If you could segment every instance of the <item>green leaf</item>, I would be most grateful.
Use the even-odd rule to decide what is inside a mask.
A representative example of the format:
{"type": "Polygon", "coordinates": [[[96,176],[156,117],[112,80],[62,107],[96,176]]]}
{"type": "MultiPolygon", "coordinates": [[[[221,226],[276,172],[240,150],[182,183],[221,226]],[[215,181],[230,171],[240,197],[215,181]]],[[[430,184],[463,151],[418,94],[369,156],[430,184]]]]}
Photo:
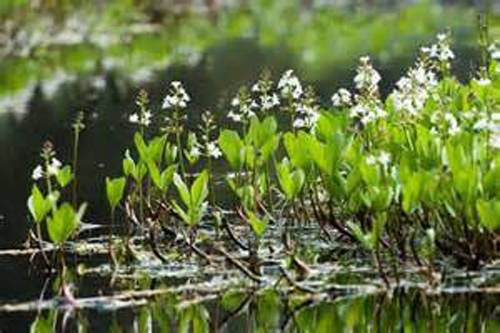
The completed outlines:
{"type": "Polygon", "coordinates": [[[41,314],[39,314],[33,322],[30,327],[30,333],[53,333],[54,331],[54,321],[56,317],[55,313],[52,309],[46,316],[41,314]]]}
{"type": "Polygon", "coordinates": [[[247,136],[244,140],[248,143],[253,143],[254,147],[261,148],[265,144],[276,134],[277,128],[277,122],[273,116],[267,116],[261,123],[257,117],[252,117],[251,121],[247,136]]]}
{"type": "Polygon", "coordinates": [[[478,200],[476,205],[480,219],[481,224],[489,230],[489,231],[494,232],[500,229],[500,200],[487,201],[483,200],[478,200]]]}
{"type": "Polygon", "coordinates": [[[355,237],[361,244],[365,249],[369,250],[373,249],[373,244],[371,240],[371,234],[364,234],[364,233],[360,227],[360,226],[348,220],[347,224],[353,233],[355,237]]]}
{"type": "Polygon", "coordinates": [[[52,242],[59,245],[68,240],[78,227],[86,208],[86,204],[82,204],[77,214],[69,203],[63,203],[60,207],[53,212],[52,216],[48,218],[47,226],[48,230],[49,236],[52,242]]]}
{"type": "Polygon", "coordinates": [[[126,179],[123,177],[112,179],[108,177],[106,177],[106,188],[107,198],[110,205],[113,210],[114,210],[119,203],[123,196],[126,183],[126,179]]]}
{"type": "Polygon", "coordinates": [[[300,131],[297,135],[290,132],[287,132],[283,137],[283,142],[289,158],[291,163],[296,167],[299,167],[303,169],[307,169],[310,162],[309,153],[308,149],[303,148],[306,147],[303,143],[305,140],[303,138],[305,134],[305,136],[309,135],[300,131]]]}
{"type": "Polygon", "coordinates": [[[165,162],[167,165],[171,165],[175,163],[177,158],[177,154],[178,150],[176,146],[172,145],[172,144],[167,142],[165,145],[164,156],[165,162]]]}
{"type": "Polygon", "coordinates": [[[279,135],[273,135],[263,144],[260,150],[260,155],[259,162],[262,166],[263,165],[269,160],[278,147],[279,145],[281,136],[279,135]]]}
{"type": "Polygon", "coordinates": [[[163,188],[163,192],[166,192],[168,188],[172,182],[173,181],[173,177],[177,169],[177,165],[172,165],[170,166],[162,172],[161,177],[161,187],[159,188],[163,188]]]}
{"type": "Polygon", "coordinates": [[[45,198],[35,183],[32,188],[32,193],[28,200],[28,208],[35,222],[39,223],[45,218],[46,214],[50,211],[51,207],[51,202],[49,198],[45,198]]]}
{"type": "Polygon", "coordinates": [[[138,183],[142,181],[148,170],[148,168],[145,161],[141,160],[136,164],[134,160],[131,157],[128,151],[128,149],[125,155],[126,155],[122,162],[123,170],[123,171],[126,176],[130,176],[138,183]]]}
{"type": "Polygon", "coordinates": [[[126,155],[122,162],[123,171],[126,176],[132,176],[132,178],[135,172],[136,166],[136,165],[133,159],[132,159],[127,151],[126,155]]]}
{"type": "Polygon", "coordinates": [[[149,142],[148,149],[148,155],[150,159],[158,163],[161,163],[163,155],[163,150],[165,145],[166,137],[167,136],[159,136],[154,138],[149,142]]]}
{"type": "Polygon", "coordinates": [[[291,171],[289,160],[285,159],[276,166],[278,181],[288,201],[292,201],[298,194],[301,190],[305,181],[305,174],[303,170],[299,169],[291,171]]]}
{"type": "Polygon", "coordinates": [[[173,181],[184,204],[189,207],[191,204],[191,195],[189,190],[187,186],[182,179],[176,172],[173,177],[173,181]]]}
{"type": "Polygon", "coordinates": [[[237,195],[240,199],[241,203],[246,210],[252,210],[256,207],[254,207],[255,203],[254,199],[255,197],[255,190],[253,186],[251,185],[246,185],[239,187],[235,187],[234,189],[237,195]]]}
{"type": "Polygon", "coordinates": [[[246,294],[240,291],[228,290],[222,296],[221,301],[221,305],[224,310],[230,312],[234,311],[239,307],[240,307],[242,303],[245,299],[246,298],[246,294]]]}
{"type": "Polygon", "coordinates": [[[134,140],[136,147],[137,150],[141,159],[145,161],[147,161],[150,159],[148,147],[144,140],[143,136],[138,132],[136,132],[134,136],[134,140]]]}
{"type": "Polygon", "coordinates": [[[175,201],[171,201],[172,206],[175,211],[181,218],[186,224],[191,225],[191,220],[189,216],[175,201]]]}
{"type": "Polygon", "coordinates": [[[191,188],[191,204],[195,207],[200,207],[209,194],[208,183],[209,176],[207,171],[205,169],[196,179],[193,184],[191,188]]]}
{"type": "Polygon", "coordinates": [[[70,166],[68,165],[58,171],[56,175],[56,179],[59,185],[63,188],[69,184],[69,183],[73,178],[73,174],[70,166]]]}
{"type": "Polygon", "coordinates": [[[249,222],[253,231],[257,237],[262,237],[265,232],[267,228],[268,222],[265,220],[259,218],[252,212],[248,211],[246,214],[249,222]]]}
{"type": "Polygon", "coordinates": [[[177,165],[172,165],[166,168],[161,174],[157,166],[154,162],[148,162],[148,166],[153,184],[164,194],[168,189],[173,180],[174,174],[177,168],[177,165]]]}
{"type": "Polygon", "coordinates": [[[343,136],[348,124],[348,119],[345,114],[341,113],[330,113],[322,112],[317,122],[316,131],[316,135],[319,139],[323,141],[328,142],[335,136],[339,134],[343,136]]]}
{"type": "Polygon", "coordinates": [[[242,141],[238,134],[234,131],[230,130],[222,130],[219,136],[218,142],[221,149],[226,159],[234,170],[239,170],[242,165],[244,154],[244,146],[242,141]]]}

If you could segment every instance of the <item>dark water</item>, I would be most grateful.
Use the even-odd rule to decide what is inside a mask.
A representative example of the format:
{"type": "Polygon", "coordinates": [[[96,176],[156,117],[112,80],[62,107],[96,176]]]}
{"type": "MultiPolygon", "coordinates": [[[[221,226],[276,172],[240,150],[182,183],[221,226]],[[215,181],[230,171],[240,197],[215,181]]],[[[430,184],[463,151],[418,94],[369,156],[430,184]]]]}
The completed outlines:
{"type": "MultiPolygon", "coordinates": [[[[285,332],[472,332],[494,333],[500,331],[500,298],[498,294],[484,294],[471,292],[439,295],[431,295],[415,289],[397,289],[391,294],[372,294],[343,296],[334,294],[313,298],[288,298],[271,289],[266,289],[253,292],[229,292],[214,300],[208,300],[191,304],[183,303],[174,295],[166,294],[153,297],[144,305],[126,305],[122,308],[114,310],[106,309],[97,304],[94,308],[77,310],[51,310],[22,312],[0,313],[0,328],[5,332],[26,332],[31,328],[50,327],[49,331],[85,332],[285,332]]],[[[151,284],[155,281],[136,282],[135,284],[151,284]]],[[[196,295],[186,294],[185,297],[194,299],[196,295]]],[[[98,285],[101,281],[95,280],[93,286],[98,285]]],[[[94,292],[87,287],[86,292],[94,292]]]]}

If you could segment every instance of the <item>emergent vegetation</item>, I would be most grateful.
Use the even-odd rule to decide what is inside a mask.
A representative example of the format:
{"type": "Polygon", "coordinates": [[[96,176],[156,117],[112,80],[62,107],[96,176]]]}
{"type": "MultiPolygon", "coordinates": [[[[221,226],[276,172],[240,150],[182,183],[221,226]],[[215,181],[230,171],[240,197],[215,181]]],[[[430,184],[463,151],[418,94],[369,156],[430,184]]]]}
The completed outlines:
{"type": "MultiPolygon", "coordinates": [[[[299,234],[309,226],[319,230],[318,235],[330,249],[349,248],[349,253],[370,258],[387,286],[398,280],[400,271],[406,267],[418,267],[431,282],[443,265],[476,269],[497,258],[500,226],[500,112],[500,51],[494,44],[489,45],[486,28],[481,29],[482,63],[474,78],[462,84],[452,74],[451,62],[454,58],[449,34],[439,34],[435,44],[422,48],[417,61],[398,82],[387,98],[383,99],[379,91],[381,77],[368,57],[361,57],[354,80],[355,91],[340,89],[332,97],[330,106],[320,105],[312,88],[304,87],[292,70],[286,71],[276,84],[267,72],[250,88],[242,88],[232,102],[226,117],[234,123],[230,128],[220,128],[210,112],[205,112],[199,131],[186,130],[187,108],[191,98],[181,82],[171,82],[161,110],[150,110],[147,93],[142,90],[137,99],[137,111],[128,118],[137,128],[131,148],[124,153],[123,174],[114,179],[106,179],[106,188],[113,222],[122,227],[112,229],[109,238],[109,253],[116,266],[138,259],[134,253],[139,241],[146,246],[163,262],[190,256],[194,255],[209,265],[223,258],[256,283],[267,279],[262,266],[272,260],[277,261],[284,278],[299,290],[314,293],[316,289],[300,285],[289,272],[293,271],[297,280],[306,279],[311,264],[341,261],[341,250],[325,256],[311,245],[300,241],[299,234]],[[233,202],[222,202],[217,192],[229,189],[233,194],[233,202]],[[274,237],[279,246],[263,245],[266,237],[274,237]],[[159,133],[152,129],[152,124],[161,124],[159,133]]],[[[33,190],[28,202],[38,241],[42,248],[42,229],[47,228],[50,241],[60,247],[77,232],[85,207],[62,202],[68,185],[74,177],[70,166],[63,166],[55,157],[54,149],[47,143],[42,152],[43,164],[35,169],[33,190]]]]}

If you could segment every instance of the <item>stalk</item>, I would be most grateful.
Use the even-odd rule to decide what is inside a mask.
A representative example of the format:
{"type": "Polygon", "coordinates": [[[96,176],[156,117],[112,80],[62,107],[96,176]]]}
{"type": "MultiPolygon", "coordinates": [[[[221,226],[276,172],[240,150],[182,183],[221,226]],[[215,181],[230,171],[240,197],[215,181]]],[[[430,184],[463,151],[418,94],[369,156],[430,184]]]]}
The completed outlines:
{"type": "Polygon", "coordinates": [[[115,267],[118,266],[118,263],[114,253],[113,247],[113,243],[112,239],[113,235],[113,231],[115,216],[115,210],[113,207],[111,210],[111,219],[109,231],[108,240],[108,247],[109,255],[115,267]]]}
{"type": "Polygon", "coordinates": [[[179,161],[181,173],[182,178],[185,179],[186,174],[185,170],[184,161],[183,151],[181,143],[181,132],[180,128],[179,111],[177,107],[174,110],[175,135],[176,139],[176,143],[179,153],[179,161]]]}
{"type": "Polygon", "coordinates": [[[73,125],[74,130],[73,153],[72,162],[74,177],[72,189],[72,202],[74,207],[78,206],[77,205],[77,201],[78,179],[78,154],[79,150],[80,132],[84,129],[83,118],[83,114],[81,111],[77,116],[77,117],[73,125]]]}

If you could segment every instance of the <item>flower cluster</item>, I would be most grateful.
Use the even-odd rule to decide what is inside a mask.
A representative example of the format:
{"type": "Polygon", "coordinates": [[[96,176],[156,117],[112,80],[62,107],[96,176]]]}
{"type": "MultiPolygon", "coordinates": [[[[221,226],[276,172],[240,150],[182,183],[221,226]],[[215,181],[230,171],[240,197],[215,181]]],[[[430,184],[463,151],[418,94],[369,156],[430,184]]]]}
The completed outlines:
{"type": "Polygon", "coordinates": [[[242,122],[246,122],[253,116],[255,116],[255,109],[257,109],[258,105],[255,101],[252,100],[246,89],[242,88],[239,92],[237,96],[232,99],[231,104],[231,109],[227,115],[228,118],[237,123],[242,122]]]}
{"type": "Polygon", "coordinates": [[[483,130],[489,134],[489,146],[496,149],[500,149],[500,112],[496,112],[491,114],[490,116],[486,115],[483,115],[482,118],[477,121],[474,125],[474,129],[479,130],[483,130]]]}
{"type": "Polygon", "coordinates": [[[385,168],[387,168],[389,165],[391,161],[391,156],[388,152],[384,151],[380,151],[378,155],[379,156],[372,155],[368,155],[366,159],[366,163],[369,165],[374,165],[378,164],[385,168]]]}
{"type": "Polygon", "coordinates": [[[215,120],[212,113],[208,110],[202,113],[201,119],[201,123],[199,126],[199,130],[201,133],[201,142],[199,142],[197,137],[194,132],[189,133],[187,144],[186,156],[190,163],[194,163],[201,157],[217,159],[221,157],[222,153],[218,146],[217,141],[212,141],[211,138],[213,132],[216,128],[215,120]]]}
{"type": "Polygon", "coordinates": [[[267,112],[280,105],[280,100],[278,96],[275,92],[272,92],[273,88],[273,83],[270,79],[270,74],[266,70],[261,76],[259,80],[252,86],[252,92],[258,95],[256,97],[251,103],[252,107],[257,108],[260,110],[267,112]]]}
{"type": "Polygon", "coordinates": [[[448,129],[448,134],[451,136],[453,136],[459,133],[460,131],[460,127],[456,117],[452,114],[452,113],[448,112],[444,114],[444,120],[446,121],[448,129]]]}
{"type": "Polygon", "coordinates": [[[451,49],[451,42],[449,34],[441,33],[437,35],[437,42],[429,47],[422,47],[421,52],[429,59],[433,62],[437,62],[436,66],[442,70],[449,70],[451,66],[450,62],[456,57],[451,49]]]}
{"type": "Polygon", "coordinates": [[[354,81],[356,89],[364,93],[372,96],[378,93],[378,83],[380,82],[381,78],[380,74],[374,69],[368,56],[360,57],[360,66],[358,66],[356,76],[354,77],[354,81]]]}
{"type": "Polygon", "coordinates": [[[352,105],[352,98],[351,94],[347,89],[343,88],[340,88],[331,98],[331,100],[334,107],[347,107],[352,105]]]}
{"type": "Polygon", "coordinates": [[[367,102],[360,102],[352,107],[349,114],[351,118],[360,120],[361,124],[365,126],[379,119],[387,117],[387,112],[377,103],[373,101],[369,101],[367,102]]]}
{"type": "MultiPolygon", "coordinates": [[[[359,93],[354,96],[355,103],[353,103],[349,113],[350,117],[360,122],[364,127],[378,119],[387,117],[387,113],[383,108],[382,104],[379,98],[378,85],[381,79],[380,75],[373,67],[369,57],[360,57],[360,64],[357,69],[357,74],[354,79],[354,84],[359,93]]],[[[339,97],[333,96],[332,101],[336,102],[342,99],[346,102],[351,102],[350,95],[343,91],[337,93],[339,97]]],[[[347,103],[344,105],[351,105],[347,103]]]]}
{"type": "Polygon", "coordinates": [[[314,129],[318,120],[320,116],[319,109],[319,105],[317,104],[316,97],[312,88],[307,88],[303,99],[297,104],[296,109],[297,113],[295,118],[293,122],[293,127],[297,129],[314,129]]]}
{"type": "Polygon", "coordinates": [[[191,100],[190,96],[188,95],[181,82],[177,81],[173,81],[170,86],[169,92],[164,99],[162,106],[163,109],[183,109],[187,107],[187,105],[191,100]]]}
{"type": "Polygon", "coordinates": [[[128,119],[130,123],[137,124],[140,126],[147,127],[151,124],[152,114],[150,110],[148,109],[149,99],[147,92],[145,90],[141,90],[138,96],[135,104],[139,107],[139,111],[134,113],[130,115],[128,119]]]}
{"type": "Polygon", "coordinates": [[[302,84],[301,83],[297,76],[296,77],[293,70],[287,70],[280,79],[278,83],[278,88],[283,98],[299,100],[298,99],[302,96],[303,92],[302,84]]]}
{"type": "Polygon", "coordinates": [[[62,165],[62,164],[57,158],[53,157],[52,157],[50,161],[51,162],[47,164],[45,171],[44,168],[40,164],[36,166],[32,173],[32,179],[36,181],[37,180],[41,179],[44,175],[53,176],[57,175],[62,165]]]}
{"type": "Polygon", "coordinates": [[[496,43],[494,43],[489,46],[488,50],[490,54],[491,59],[495,60],[496,61],[500,61],[500,48],[498,44],[496,43]]]}
{"type": "Polygon", "coordinates": [[[437,85],[437,79],[435,74],[432,70],[428,70],[425,66],[423,62],[419,62],[416,67],[409,70],[408,74],[400,79],[397,83],[397,87],[391,95],[392,100],[395,110],[399,112],[405,112],[412,116],[416,116],[420,114],[427,100],[430,96],[433,90],[437,85]]]}
{"type": "Polygon", "coordinates": [[[150,111],[146,111],[148,112],[140,113],[134,113],[130,115],[128,120],[129,120],[130,123],[138,124],[142,126],[148,127],[151,123],[151,121],[152,115],[150,111]]]}
{"type": "Polygon", "coordinates": [[[268,111],[280,105],[280,101],[278,95],[274,93],[270,95],[264,95],[260,96],[260,104],[263,111],[268,111]]]}
{"type": "Polygon", "coordinates": [[[186,156],[188,160],[192,164],[196,162],[200,157],[204,157],[216,159],[220,158],[223,155],[216,141],[207,141],[208,138],[202,136],[203,143],[199,142],[197,137],[195,133],[190,133],[188,137],[187,148],[185,152],[186,156]]]}

